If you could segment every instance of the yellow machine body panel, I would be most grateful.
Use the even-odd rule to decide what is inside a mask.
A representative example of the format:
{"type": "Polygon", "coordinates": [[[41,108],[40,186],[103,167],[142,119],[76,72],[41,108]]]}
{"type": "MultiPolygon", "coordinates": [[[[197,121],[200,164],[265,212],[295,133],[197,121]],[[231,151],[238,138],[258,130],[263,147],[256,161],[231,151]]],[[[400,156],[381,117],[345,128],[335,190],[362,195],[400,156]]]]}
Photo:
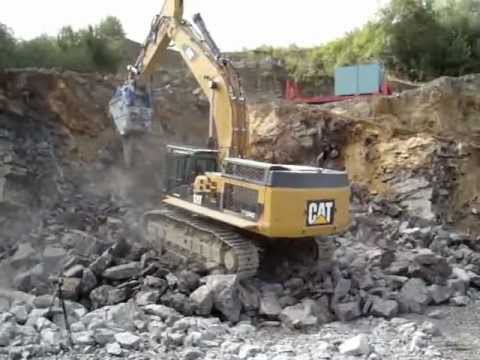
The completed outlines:
{"type": "MultiPolygon", "coordinates": [[[[272,238],[301,238],[332,235],[345,231],[350,224],[349,206],[350,188],[345,173],[320,169],[294,166],[284,167],[279,171],[280,166],[272,165],[274,177],[269,167],[261,163],[239,159],[227,159],[230,164],[243,166],[241,170],[250,176],[256,172],[257,180],[246,179],[230,174],[216,172],[198,176],[194,181],[192,202],[184,201],[181,207],[204,216],[272,238]],[[244,219],[242,227],[235,219],[244,219]],[[262,170],[266,176],[260,175],[262,170]]],[[[177,198],[170,205],[180,205],[177,198]]]]}
{"type": "MultiPolygon", "coordinates": [[[[347,229],[350,224],[349,206],[350,192],[350,187],[334,188],[293,188],[271,187],[254,184],[244,181],[227,178],[220,174],[214,178],[222,197],[226,190],[227,185],[254,190],[258,194],[257,203],[262,210],[254,228],[248,229],[264,236],[274,238],[301,238],[337,234],[347,229]]],[[[248,215],[244,215],[247,220],[248,215]]]]}
{"type": "Polygon", "coordinates": [[[266,188],[264,199],[264,214],[259,223],[258,232],[268,237],[277,237],[294,238],[316,236],[323,236],[341,233],[342,231],[346,230],[350,223],[349,212],[349,202],[350,192],[349,188],[333,189],[303,189],[275,188],[266,188]]]}

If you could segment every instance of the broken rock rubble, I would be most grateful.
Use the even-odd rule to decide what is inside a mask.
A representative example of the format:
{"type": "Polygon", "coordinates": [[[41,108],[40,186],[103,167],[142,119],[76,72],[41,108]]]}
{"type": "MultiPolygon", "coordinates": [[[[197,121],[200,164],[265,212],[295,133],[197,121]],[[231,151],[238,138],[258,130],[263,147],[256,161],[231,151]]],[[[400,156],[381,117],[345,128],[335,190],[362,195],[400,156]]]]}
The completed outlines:
{"type": "MultiPolygon", "coordinates": [[[[370,356],[376,358],[386,358],[394,354],[406,359],[410,356],[419,356],[432,347],[431,338],[442,335],[436,326],[430,322],[416,323],[397,318],[392,320],[372,319],[362,319],[357,321],[354,327],[370,328],[369,332],[376,335],[355,334],[350,325],[339,322],[329,323],[310,333],[287,332],[254,326],[248,321],[243,321],[235,325],[223,322],[216,318],[194,317],[186,317],[163,305],[154,305],[138,306],[131,299],[128,304],[121,304],[100,309],[78,316],[72,316],[72,339],[76,347],[73,351],[94,356],[120,356],[146,353],[157,356],[170,356],[175,353],[181,353],[190,358],[200,359],[206,356],[213,358],[223,358],[234,356],[244,359],[257,359],[261,354],[264,359],[291,357],[301,359],[309,353],[321,354],[323,358],[344,359],[339,356],[370,356]]],[[[0,326],[0,354],[16,352],[24,352],[28,358],[40,358],[49,354],[60,354],[68,343],[68,339],[62,324],[49,321],[45,316],[37,317],[32,313],[39,308],[34,308],[28,316],[35,316],[35,325],[20,325],[10,313],[1,314],[3,322],[0,326]]],[[[310,317],[315,318],[316,311],[315,302],[312,300],[302,303],[303,319],[310,317]]],[[[69,304],[70,309],[80,309],[81,305],[69,304]]]]}
{"type": "MultiPolygon", "coordinates": [[[[84,303],[90,310],[123,303],[134,298],[139,306],[163,305],[185,316],[197,315],[201,316],[218,315],[221,319],[235,323],[247,317],[258,322],[279,321],[289,328],[304,328],[326,323],[336,319],[347,322],[368,315],[389,318],[408,312],[424,313],[430,305],[449,303],[462,307],[469,302],[469,289],[479,284],[474,250],[467,251],[472,245],[468,237],[449,232],[444,227],[428,225],[429,232],[410,226],[415,222],[414,218],[392,219],[388,208],[377,207],[375,219],[365,217],[371,207],[368,202],[355,208],[352,229],[337,240],[343,245],[336,251],[336,265],[325,272],[316,272],[301,266],[292,267],[292,275],[281,284],[253,279],[249,281],[240,281],[233,275],[211,275],[203,277],[195,272],[183,269],[179,272],[162,264],[161,259],[144,250],[132,255],[134,246],[123,240],[93,247],[94,256],[69,260],[65,272],[64,287],[66,298],[84,303]],[[364,236],[370,239],[389,237],[389,242],[369,242],[364,236]],[[455,256],[459,249],[469,254],[468,258],[455,256]],[[440,239],[450,239],[441,246],[440,239]]],[[[41,289],[47,286],[41,262],[19,276],[18,288],[27,289],[33,287],[41,289]]],[[[18,263],[25,253],[31,253],[28,247],[20,246],[13,258],[18,263]]],[[[75,257],[75,251],[66,253],[75,257]]],[[[61,252],[50,250],[51,254],[61,252]]]]}

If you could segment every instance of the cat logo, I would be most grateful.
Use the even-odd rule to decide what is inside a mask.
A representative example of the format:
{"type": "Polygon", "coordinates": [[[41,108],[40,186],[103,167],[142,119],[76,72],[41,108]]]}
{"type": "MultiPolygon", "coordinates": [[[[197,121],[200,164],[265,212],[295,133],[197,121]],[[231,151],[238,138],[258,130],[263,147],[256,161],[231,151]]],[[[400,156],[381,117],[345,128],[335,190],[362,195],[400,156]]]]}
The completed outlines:
{"type": "Polygon", "coordinates": [[[329,225],[333,224],[334,219],[334,215],[335,205],[334,201],[309,201],[307,204],[307,226],[316,226],[329,225]]]}

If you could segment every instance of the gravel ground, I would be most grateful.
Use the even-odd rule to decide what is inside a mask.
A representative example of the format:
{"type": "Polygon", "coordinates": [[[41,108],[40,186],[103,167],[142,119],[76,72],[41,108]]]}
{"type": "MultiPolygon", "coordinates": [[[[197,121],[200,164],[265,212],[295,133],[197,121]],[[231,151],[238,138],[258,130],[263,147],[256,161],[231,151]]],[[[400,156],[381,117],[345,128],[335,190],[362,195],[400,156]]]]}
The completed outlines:
{"type": "MultiPolygon", "coordinates": [[[[132,351],[124,353],[123,358],[134,360],[147,359],[158,360],[196,359],[255,360],[352,360],[356,359],[407,360],[421,359],[426,360],[478,360],[480,351],[480,321],[479,317],[480,303],[476,303],[463,308],[445,306],[441,307],[429,308],[428,313],[440,314],[441,319],[434,319],[429,316],[414,315],[388,320],[373,318],[365,318],[349,323],[335,322],[310,331],[296,332],[277,327],[261,327],[255,331],[242,331],[241,334],[231,331],[232,335],[225,337],[210,348],[206,347],[183,349],[179,348],[166,352],[163,346],[152,348],[148,347],[143,351],[132,351]],[[357,356],[341,354],[339,350],[344,341],[362,334],[368,338],[370,346],[370,353],[357,356]],[[412,350],[412,339],[415,329],[425,329],[424,323],[434,323],[441,334],[437,336],[429,336],[424,345],[412,350]],[[200,352],[197,358],[192,350],[200,352]]],[[[76,353],[61,354],[43,358],[43,360],[75,360],[79,359],[92,360],[112,360],[116,358],[107,354],[104,349],[88,348],[76,353]]]]}
{"type": "MultiPolygon", "coordinates": [[[[443,359],[462,360],[478,360],[480,357],[480,301],[465,307],[451,307],[445,306],[434,308],[444,313],[445,317],[441,319],[428,319],[437,325],[443,336],[435,339],[434,342],[437,347],[443,354],[443,359]]],[[[426,319],[426,316],[408,316],[408,318],[412,318],[418,321],[426,319]]]]}

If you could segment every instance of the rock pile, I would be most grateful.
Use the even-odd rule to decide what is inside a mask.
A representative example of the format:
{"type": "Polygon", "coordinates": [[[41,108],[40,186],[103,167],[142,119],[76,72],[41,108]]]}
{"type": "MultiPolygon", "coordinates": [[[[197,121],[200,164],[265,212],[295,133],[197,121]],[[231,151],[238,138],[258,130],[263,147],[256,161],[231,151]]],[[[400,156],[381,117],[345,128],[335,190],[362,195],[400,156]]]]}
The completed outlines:
{"type": "Polygon", "coordinates": [[[223,323],[217,318],[211,318],[191,316],[186,317],[171,308],[159,304],[140,305],[132,301],[106,307],[89,312],[80,304],[67,301],[66,306],[71,325],[71,337],[64,331],[65,327],[58,304],[54,304],[53,308],[44,307],[52,300],[47,297],[37,297],[28,302],[15,302],[0,314],[2,321],[0,325],[0,354],[13,358],[38,359],[54,354],[60,355],[70,351],[88,359],[102,358],[111,359],[122,357],[136,358],[142,356],[172,359],[204,359],[227,358],[260,360],[269,359],[330,359],[345,360],[357,356],[379,359],[388,358],[394,355],[400,360],[420,356],[430,359],[440,359],[443,353],[433,345],[432,340],[441,335],[438,327],[429,321],[418,323],[398,318],[390,320],[364,319],[348,325],[340,322],[327,324],[314,333],[301,335],[280,329],[273,331],[272,324],[267,324],[263,327],[255,327],[246,320],[234,325],[223,323]],[[70,341],[74,347],[70,350],[70,341]]]}
{"type": "Polygon", "coordinates": [[[22,244],[10,260],[11,265],[19,269],[26,266],[28,270],[17,275],[15,284],[19,290],[43,294],[51,290],[44,274],[62,273],[64,277],[65,297],[72,301],[78,301],[90,310],[120,304],[133,298],[139,306],[166,306],[185,316],[207,316],[216,314],[223,320],[235,323],[246,318],[255,323],[274,322],[296,329],[324,324],[336,319],[347,322],[368,315],[391,318],[404,313],[424,313],[429,305],[449,303],[461,306],[476,298],[480,280],[480,262],[474,239],[439,226],[410,216],[400,207],[379,199],[362,204],[355,203],[354,220],[351,230],[336,240],[341,244],[336,253],[336,265],[327,271],[300,265],[293,262],[279,263],[285,276],[275,282],[265,280],[268,274],[260,273],[258,278],[239,282],[234,275],[209,275],[198,267],[178,261],[166,255],[159,256],[141,245],[140,241],[128,242],[129,234],[122,220],[108,217],[96,236],[79,230],[61,231],[51,239],[52,243],[46,246],[41,254],[29,244],[22,244]]]}

